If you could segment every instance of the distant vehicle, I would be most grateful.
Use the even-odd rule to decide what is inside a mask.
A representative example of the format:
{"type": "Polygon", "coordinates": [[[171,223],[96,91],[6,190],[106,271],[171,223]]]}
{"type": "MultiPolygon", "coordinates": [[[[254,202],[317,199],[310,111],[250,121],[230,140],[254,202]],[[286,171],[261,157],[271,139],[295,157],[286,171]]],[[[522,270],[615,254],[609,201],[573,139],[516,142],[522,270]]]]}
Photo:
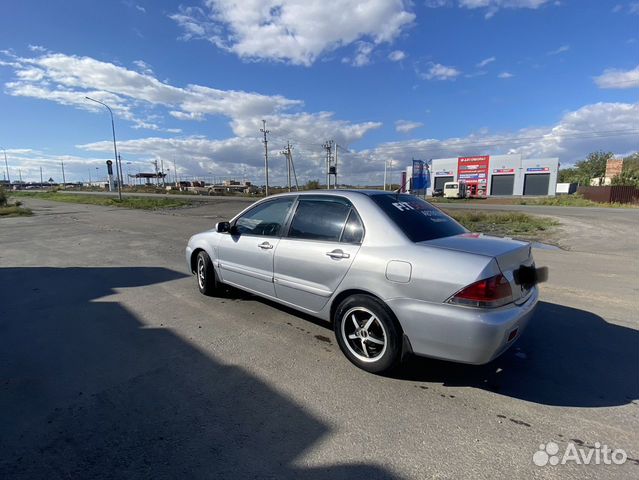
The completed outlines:
{"type": "Polygon", "coordinates": [[[352,363],[369,372],[384,372],[396,366],[407,353],[473,364],[483,364],[503,353],[521,335],[538,301],[538,281],[543,280],[545,270],[535,268],[530,243],[473,234],[431,204],[414,196],[380,191],[339,191],[287,193],[266,198],[250,206],[231,220],[217,223],[214,229],[190,237],[185,253],[189,270],[195,275],[200,293],[214,296],[227,284],[318,317],[331,323],[340,349],[352,363]]]}
{"type": "Polygon", "coordinates": [[[446,198],[465,198],[467,191],[465,183],[461,182],[447,182],[444,184],[443,195],[446,198]]]}
{"type": "Polygon", "coordinates": [[[439,189],[433,189],[432,193],[432,197],[443,197],[444,193],[443,187],[439,189]]]}

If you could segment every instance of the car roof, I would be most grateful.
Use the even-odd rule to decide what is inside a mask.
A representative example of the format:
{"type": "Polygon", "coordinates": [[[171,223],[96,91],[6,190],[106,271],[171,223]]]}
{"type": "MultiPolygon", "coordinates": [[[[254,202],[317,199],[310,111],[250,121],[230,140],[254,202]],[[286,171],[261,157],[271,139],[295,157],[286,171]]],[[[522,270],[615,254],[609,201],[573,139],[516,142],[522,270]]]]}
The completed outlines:
{"type": "Polygon", "coordinates": [[[310,195],[342,195],[348,197],[354,195],[362,195],[371,196],[387,194],[397,194],[396,190],[385,190],[363,189],[320,189],[316,190],[294,191],[275,195],[272,197],[283,195],[299,195],[303,196],[310,195]]]}

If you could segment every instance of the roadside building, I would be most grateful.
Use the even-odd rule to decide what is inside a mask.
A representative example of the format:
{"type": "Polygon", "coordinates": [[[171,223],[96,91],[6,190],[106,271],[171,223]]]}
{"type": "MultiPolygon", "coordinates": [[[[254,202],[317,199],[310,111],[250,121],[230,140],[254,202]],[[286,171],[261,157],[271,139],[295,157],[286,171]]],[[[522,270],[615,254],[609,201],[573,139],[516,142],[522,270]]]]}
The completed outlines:
{"type": "MultiPolygon", "coordinates": [[[[559,158],[534,158],[526,159],[520,154],[493,155],[432,159],[430,167],[431,185],[426,194],[432,194],[432,190],[442,190],[446,182],[463,182],[466,186],[467,195],[476,197],[499,196],[554,196],[556,192],[557,177],[559,166],[559,158]]],[[[411,175],[410,167],[405,174],[411,175]]]]}

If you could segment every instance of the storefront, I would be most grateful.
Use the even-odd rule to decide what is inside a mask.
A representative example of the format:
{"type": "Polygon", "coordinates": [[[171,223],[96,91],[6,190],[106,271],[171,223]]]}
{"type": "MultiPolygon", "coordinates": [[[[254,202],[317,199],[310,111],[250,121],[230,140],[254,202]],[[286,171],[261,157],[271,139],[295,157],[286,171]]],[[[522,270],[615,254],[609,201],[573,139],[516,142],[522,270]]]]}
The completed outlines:
{"type": "Polygon", "coordinates": [[[521,154],[474,156],[433,159],[431,164],[432,184],[427,194],[432,194],[432,190],[441,190],[446,182],[458,181],[465,184],[467,195],[475,197],[496,196],[521,196],[525,195],[546,196],[555,196],[559,158],[523,159],[521,154]]]}

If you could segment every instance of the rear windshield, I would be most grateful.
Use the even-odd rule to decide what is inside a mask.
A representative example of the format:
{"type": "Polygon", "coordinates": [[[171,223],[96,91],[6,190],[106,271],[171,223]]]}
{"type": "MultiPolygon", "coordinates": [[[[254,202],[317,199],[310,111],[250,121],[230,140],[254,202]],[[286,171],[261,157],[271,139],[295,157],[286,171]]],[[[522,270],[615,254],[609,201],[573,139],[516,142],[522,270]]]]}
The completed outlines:
{"type": "Polygon", "coordinates": [[[414,196],[405,194],[381,194],[370,196],[373,200],[391,219],[412,242],[419,242],[466,233],[467,230],[451,218],[427,202],[414,196]]]}

